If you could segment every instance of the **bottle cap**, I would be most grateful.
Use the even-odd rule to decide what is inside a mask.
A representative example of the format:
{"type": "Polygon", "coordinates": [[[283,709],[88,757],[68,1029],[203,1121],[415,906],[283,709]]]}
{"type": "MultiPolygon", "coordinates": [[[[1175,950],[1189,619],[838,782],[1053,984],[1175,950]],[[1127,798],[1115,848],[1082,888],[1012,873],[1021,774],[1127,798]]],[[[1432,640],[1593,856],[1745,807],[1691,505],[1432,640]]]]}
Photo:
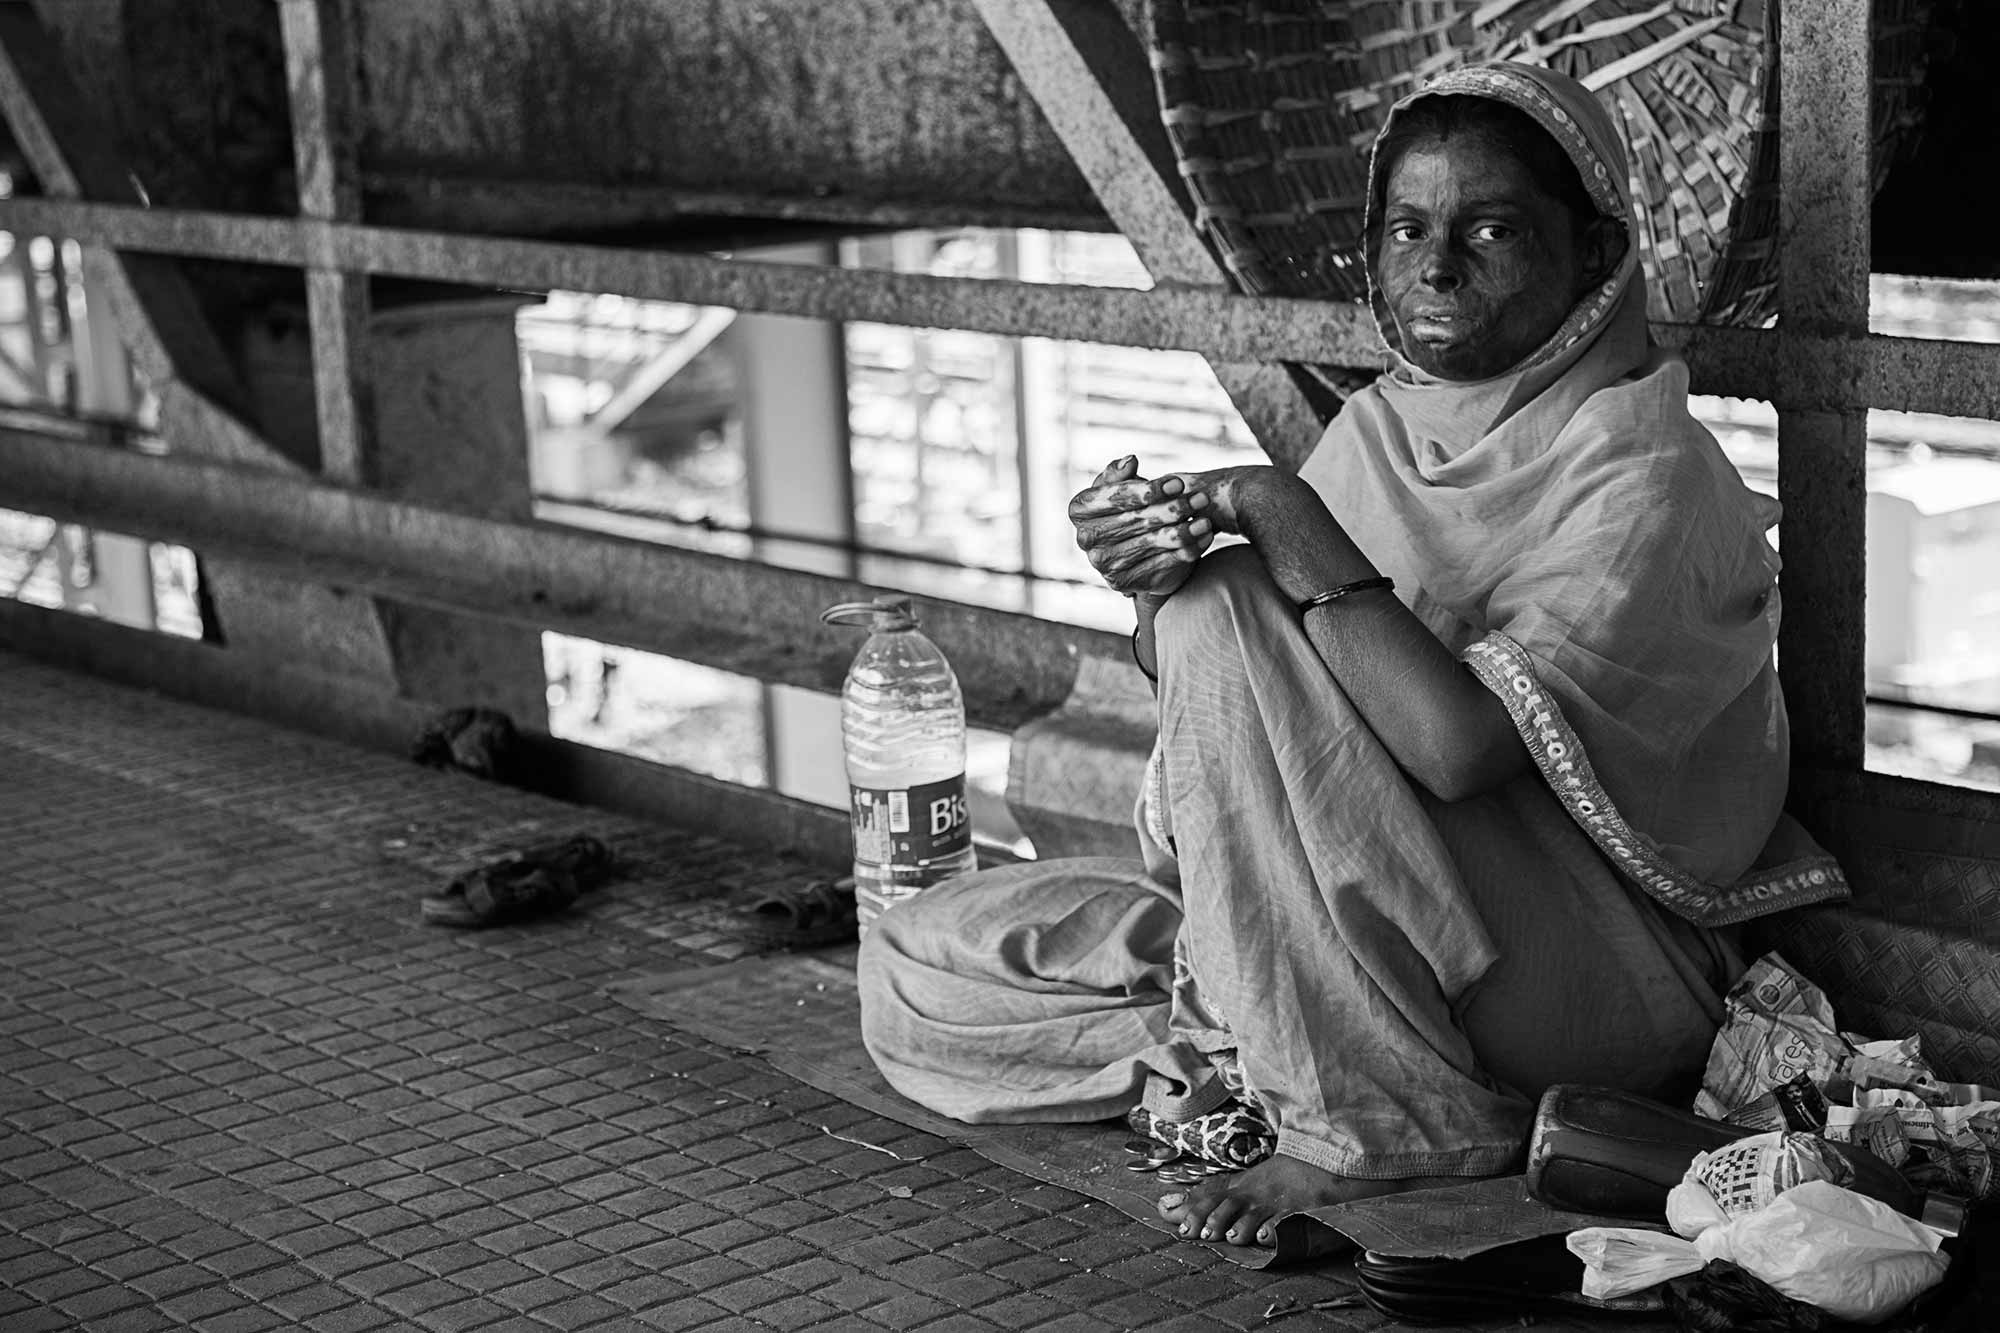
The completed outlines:
{"type": "Polygon", "coordinates": [[[915,629],[919,623],[910,597],[902,594],[885,594],[876,597],[872,602],[853,602],[834,605],[821,612],[821,621],[827,624],[865,627],[877,632],[915,629]]]}

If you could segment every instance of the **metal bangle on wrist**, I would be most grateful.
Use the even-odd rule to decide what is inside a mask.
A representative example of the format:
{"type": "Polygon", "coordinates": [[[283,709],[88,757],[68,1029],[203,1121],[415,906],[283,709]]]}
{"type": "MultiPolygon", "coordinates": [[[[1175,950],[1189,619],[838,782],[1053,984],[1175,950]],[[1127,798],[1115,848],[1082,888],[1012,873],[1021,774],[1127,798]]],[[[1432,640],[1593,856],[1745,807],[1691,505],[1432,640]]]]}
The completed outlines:
{"type": "Polygon", "coordinates": [[[1356,593],[1381,589],[1392,590],[1394,586],[1393,580],[1385,576],[1377,576],[1343,583],[1296,602],[1296,607],[1301,617],[1312,610],[1356,593]]]}

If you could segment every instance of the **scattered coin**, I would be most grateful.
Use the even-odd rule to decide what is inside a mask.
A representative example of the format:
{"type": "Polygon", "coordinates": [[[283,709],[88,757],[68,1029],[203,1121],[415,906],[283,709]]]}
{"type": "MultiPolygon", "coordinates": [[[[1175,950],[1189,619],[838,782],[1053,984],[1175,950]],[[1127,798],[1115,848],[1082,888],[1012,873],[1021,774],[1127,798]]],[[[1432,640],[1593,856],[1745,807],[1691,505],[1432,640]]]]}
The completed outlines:
{"type": "Polygon", "coordinates": [[[1136,1156],[1148,1156],[1157,1145],[1154,1141],[1142,1138],[1135,1138],[1126,1141],[1123,1146],[1126,1153],[1136,1156]]]}
{"type": "Polygon", "coordinates": [[[1159,1169],[1159,1164],[1148,1160],[1130,1160],[1124,1164],[1126,1169],[1131,1172],[1144,1174],[1151,1173],[1159,1169]]]}
{"type": "Polygon", "coordinates": [[[1182,1157],[1181,1151],[1173,1146],[1165,1144],[1152,1144],[1147,1155],[1156,1162],[1170,1162],[1182,1157]]]}

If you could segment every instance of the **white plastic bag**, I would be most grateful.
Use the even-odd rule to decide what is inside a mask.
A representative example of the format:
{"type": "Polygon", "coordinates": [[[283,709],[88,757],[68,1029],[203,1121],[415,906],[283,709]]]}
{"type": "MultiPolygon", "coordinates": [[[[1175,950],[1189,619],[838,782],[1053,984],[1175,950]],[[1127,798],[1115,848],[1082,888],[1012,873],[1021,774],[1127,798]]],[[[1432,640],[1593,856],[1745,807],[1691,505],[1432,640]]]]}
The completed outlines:
{"type": "Polygon", "coordinates": [[[1706,1264],[1693,1244],[1676,1236],[1643,1229],[1598,1227],[1579,1230],[1567,1236],[1566,1247],[1586,1265],[1580,1292],[1587,1297],[1603,1300],[1624,1296],[1699,1270],[1706,1264]]]}
{"type": "Polygon", "coordinates": [[[1943,1234],[1870,1198],[1824,1181],[1810,1181],[1788,1190],[1767,1205],[1725,1222],[1712,1200],[1702,1208],[1697,1183],[1682,1184],[1683,1221],[1698,1232],[1692,1242],[1661,1233],[1619,1228],[1590,1228],[1570,1234],[1567,1247],[1586,1264],[1582,1294],[1602,1299],[1627,1294],[1702,1268],[1709,1260],[1726,1259],[1788,1296],[1855,1323],[1880,1323],[1941,1279],[1948,1264],[1938,1250],[1943,1234]]]}
{"type": "Polygon", "coordinates": [[[1762,1209],[1701,1233],[1693,1243],[1704,1259],[1728,1259],[1787,1296],[1857,1323],[1878,1323],[1894,1314],[1943,1278],[1948,1261],[1937,1251],[1944,1233],[1898,1213],[1887,1205],[1821,1180],[1795,1186],[1762,1209]]]}

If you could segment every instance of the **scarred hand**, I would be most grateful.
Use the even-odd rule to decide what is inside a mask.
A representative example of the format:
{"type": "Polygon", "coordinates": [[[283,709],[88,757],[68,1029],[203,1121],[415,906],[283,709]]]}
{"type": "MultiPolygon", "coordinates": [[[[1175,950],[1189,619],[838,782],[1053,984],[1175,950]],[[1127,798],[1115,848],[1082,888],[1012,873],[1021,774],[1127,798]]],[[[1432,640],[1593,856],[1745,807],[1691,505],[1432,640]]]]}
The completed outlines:
{"type": "Polygon", "coordinates": [[[1148,480],[1138,476],[1137,458],[1129,456],[1114,461],[1070,501],[1068,514],[1076,530],[1077,543],[1106,582],[1120,593],[1165,596],[1180,588],[1213,541],[1216,528],[1207,515],[1210,499],[1206,493],[1189,490],[1185,478],[1173,476],[1148,480]]]}
{"type": "Polygon", "coordinates": [[[1178,480],[1182,483],[1184,495],[1204,513],[1216,532],[1252,536],[1252,511],[1257,503],[1257,488],[1273,481],[1283,482],[1284,478],[1276,469],[1267,464],[1233,466],[1197,472],[1171,474],[1161,479],[1162,483],[1178,480]]]}

